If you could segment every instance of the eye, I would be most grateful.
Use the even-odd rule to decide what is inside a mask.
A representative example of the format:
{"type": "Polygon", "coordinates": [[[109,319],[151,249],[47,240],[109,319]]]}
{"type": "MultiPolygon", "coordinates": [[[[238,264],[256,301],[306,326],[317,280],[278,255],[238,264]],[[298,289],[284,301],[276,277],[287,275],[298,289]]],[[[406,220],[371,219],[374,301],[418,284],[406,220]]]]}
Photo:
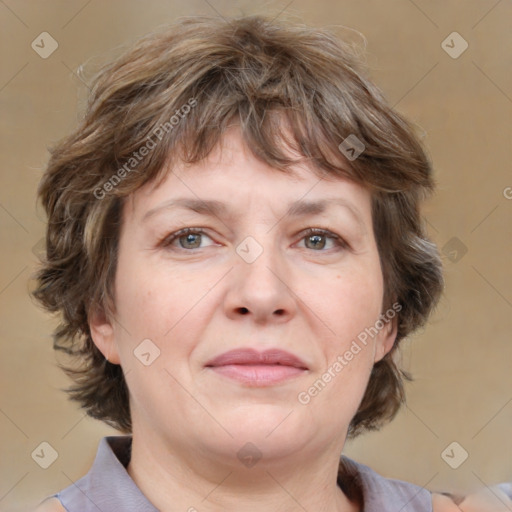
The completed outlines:
{"type": "Polygon", "coordinates": [[[323,252],[324,249],[327,250],[333,247],[344,248],[348,248],[348,244],[340,237],[330,231],[319,228],[310,228],[301,234],[304,236],[301,240],[305,240],[305,244],[306,248],[314,250],[318,252],[323,252]],[[331,242],[331,247],[326,248],[329,239],[331,242]]]}
{"type": "Polygon", "coordinates": [[[166,237],[161,243],[164,247],[171,246],[175,246],[176,240],[179,244],[178,248],[188,250],[193,249],[204,248],[200,246],[204,238],[211,239],[201,228],[184,228],[166,237]]]}
{"type": "MultiPolygon", "coordinates": [[[[159,243],[164,247],[168,247],[186,250],[200,249],[214,244],[212,239],[208,236],[202,228],[184,228],[167,236],[159,243]],[[204,238],[213,242],[207,245],[202,245],[204,238]]],[[[328,230],[317,228],[309,228],[300,234],[302,235],[301,241],[305,241],[305,248],[310,249],[316,252],[324,252],[334,248],[345,249],[349,248],[348,244],[339,236],[328,230]]]]}

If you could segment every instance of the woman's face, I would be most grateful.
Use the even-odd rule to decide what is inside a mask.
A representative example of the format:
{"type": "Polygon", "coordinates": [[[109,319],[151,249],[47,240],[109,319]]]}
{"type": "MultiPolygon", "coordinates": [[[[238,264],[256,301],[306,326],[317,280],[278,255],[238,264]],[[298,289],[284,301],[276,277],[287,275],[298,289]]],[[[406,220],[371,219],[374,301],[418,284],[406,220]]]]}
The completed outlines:
{"type": "Polygon", "coordinates": [[[242,455],[251,443],[268,459],[303,450],[303,455],[342,446],[350,422],[364,394],[372,365],[390,349],[395,337],[392,322],[376,331],[383,295],[383,279],[372,227],[370,192],[349,181],[319,179],[308,167],[296,167],[293,175],[281,173],[254,158],[242,142],[237,130],[231,130],[207,160],[188,167],[177,165],[158,188],[140,188],[125,205],[115,283],[116,317],[112,324],[94,317],[91,322],[94,341],[110,361],[122,365],[129,390],[134,436],[139,432],[157,437],[190,454],[200,452],[227,459],[242,455]],[[243,352],[212,362],[227,352],[247,349],[256,355],[269,350],[274,359],[251,362],[243,352]],[[187,227],[191,233],[173,235],[187,227]]]}

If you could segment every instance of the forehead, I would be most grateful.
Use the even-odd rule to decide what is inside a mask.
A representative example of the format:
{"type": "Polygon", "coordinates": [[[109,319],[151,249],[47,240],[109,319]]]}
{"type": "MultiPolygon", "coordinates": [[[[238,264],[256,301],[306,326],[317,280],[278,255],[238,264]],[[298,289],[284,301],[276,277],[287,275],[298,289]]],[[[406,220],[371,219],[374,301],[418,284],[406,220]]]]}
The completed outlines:
{"type": "Polygon", "coordinates": [[[327,214],[343,207],[364,225],[370,221],[371,195],[366,188],[346,178],[321,173],[304,159],[298,164],[284,171],[273,168],[255,156],[243,140],[239,130],[231,128],[223,137],[219,145],[202,161],[188,165],[179,161],[163,170],[165,174],[161,182],[147,184],[130,195],[126,208],[126,215],[140,222],[159,214],[162,210],[177,209],[188,210],[200,213],[239,217],[252,209],[283,216],[288,215],[297,216],[327,214]]]}

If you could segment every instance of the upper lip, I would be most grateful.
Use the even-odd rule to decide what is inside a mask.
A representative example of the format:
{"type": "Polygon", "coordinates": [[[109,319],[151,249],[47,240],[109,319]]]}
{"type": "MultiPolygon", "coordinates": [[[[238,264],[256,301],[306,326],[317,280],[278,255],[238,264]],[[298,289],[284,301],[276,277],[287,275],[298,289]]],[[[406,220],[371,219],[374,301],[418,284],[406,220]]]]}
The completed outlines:
{"type": "Polygon", "coordinates": [[[270,349],[260,352],[254,349],[248,348],[246,349],[235,349],[224,353],[208,361],[205,366],[208,367],[213,367],[229,365],[276,365],[291,366],[308,370],[307,364],[293,354],[280,349],[270,349]]]}

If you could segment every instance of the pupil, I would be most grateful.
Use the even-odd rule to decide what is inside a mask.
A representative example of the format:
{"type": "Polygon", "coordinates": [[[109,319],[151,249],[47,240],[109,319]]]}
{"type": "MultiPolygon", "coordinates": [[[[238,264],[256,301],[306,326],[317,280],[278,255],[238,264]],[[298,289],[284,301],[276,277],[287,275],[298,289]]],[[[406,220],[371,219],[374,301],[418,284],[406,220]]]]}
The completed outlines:
{"type": "Polygon", "coordinates": [[[194,248],[198,247],[199,243],[199,235],[190,233],[184,236],[184,237],[186,241],[185,243],[187,247],[185,247],[189,249],[191,244],[194,248]]]}
{"type": "Polygon", "coordinates": [[[323,235],[313,235],[309,237],[310,242],[311,241],[313,241],[313,246],[318,248],[319,247],[323,248],[325,244],[325,240],[323,244],[321,243],[322,241],[323,235]]]}

